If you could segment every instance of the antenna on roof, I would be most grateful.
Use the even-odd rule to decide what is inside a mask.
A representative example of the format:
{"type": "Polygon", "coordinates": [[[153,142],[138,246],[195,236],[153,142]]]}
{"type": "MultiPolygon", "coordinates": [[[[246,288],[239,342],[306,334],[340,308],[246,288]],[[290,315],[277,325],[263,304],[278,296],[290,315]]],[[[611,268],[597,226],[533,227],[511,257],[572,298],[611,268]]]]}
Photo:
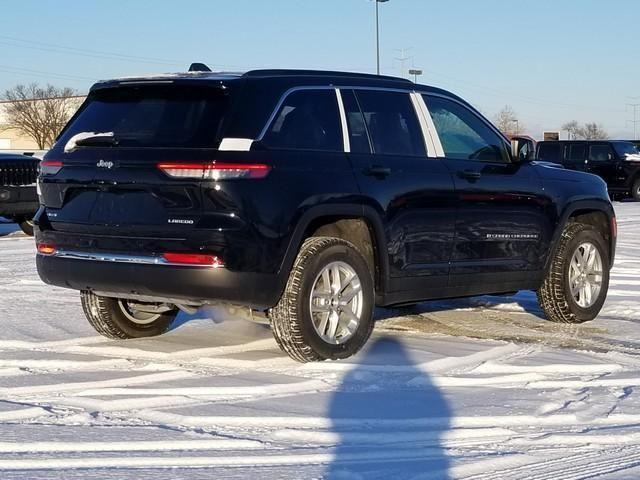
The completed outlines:
{"type": "Polygon", "coordinates": [[[191,64],[188,70],[190,72],[211,72],[211,70],[206,64],[197,62],[191,64]]]}

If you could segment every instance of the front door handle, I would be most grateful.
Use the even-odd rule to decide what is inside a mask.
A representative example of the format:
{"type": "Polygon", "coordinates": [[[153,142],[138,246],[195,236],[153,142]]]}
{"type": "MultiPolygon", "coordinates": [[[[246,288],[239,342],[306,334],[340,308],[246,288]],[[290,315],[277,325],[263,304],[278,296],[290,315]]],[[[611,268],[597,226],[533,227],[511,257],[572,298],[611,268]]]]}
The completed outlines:
{"type": "Polygon", "coordinates": [[[391,168],[379,166],[380,165],[374,165],[369,167],[364,170],[364,174],[370,176],[381,177],[385,177],[391,174],[391,168]]]}
{"type": "Polygon", "coordinates": [[[473,180],[481,178],[482,175],[481,172],[473,170],[464,170],[464,171],[457,172],[459,176],[466,179],[473,180]]]}

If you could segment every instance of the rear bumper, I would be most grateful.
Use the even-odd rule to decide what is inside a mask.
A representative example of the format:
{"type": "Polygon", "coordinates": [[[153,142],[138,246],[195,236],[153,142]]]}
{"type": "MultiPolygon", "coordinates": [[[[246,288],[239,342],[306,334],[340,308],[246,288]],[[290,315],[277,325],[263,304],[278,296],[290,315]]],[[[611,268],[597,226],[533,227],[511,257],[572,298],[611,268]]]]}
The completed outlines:
{"type": "Polygon", "coordinates": [[[39,208],[38,198],[35,186],[0,186],[0,215],[5,216],[19,216],[26,215],[33,216],[39,208]]]}
{"type": "Polygon", "coordinates": [[[140,296],[161,299],[181,300],[187,303],[214,303],[219,302],[245,306],[261,310],[274,306],[278,301],[280,294],[279,283],[275,274],[233,272],[223,268],[127,263],[93,260],[85,260],[37,254],[37,268],[41,279],[46,283],[61,287],[127,296],[140,296]]]}

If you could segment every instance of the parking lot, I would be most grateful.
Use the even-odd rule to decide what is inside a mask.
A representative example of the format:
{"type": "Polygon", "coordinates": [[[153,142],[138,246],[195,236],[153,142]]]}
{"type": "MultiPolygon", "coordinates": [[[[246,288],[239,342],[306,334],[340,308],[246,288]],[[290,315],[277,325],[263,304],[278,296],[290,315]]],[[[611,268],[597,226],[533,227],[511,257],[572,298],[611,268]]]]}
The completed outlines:
{"type": "Polygon", "coordinates": [[[96,335],[83,317],[77,292],[43,285],[35,272],[33,239],[23,235],[14,224],[0,224],[0,286],[3,326],[0,336],[0,466],[4,478],[44,478],[59,469],[61,478],[104,478],[109,470],[118,478],[247,478],[313,478],[328,474],[332,478],[394,478],[394,473],[440,472],[440,478],[578,479],[606,473],[607,478],[638,478],[640,453],[636,424],[640,423],[640,403],[636,390],[640,377],[640,304],[637,297],[640,290],[640,212],[635,203],[615,203],[620,231],[617,256],[606,306],[596,320],[583,325],[558,325],[544,320],[533,293],[524,291],[513,297],[487,297],[424,303],[408,309],[378,310],[375,335],[363,352],[346,361],[299,365],[280,352],[267,326],[227,317],[219,311],[204,309],[192,316],[181,314],[170,332],[157,339],[110,341],[96,335]]]}

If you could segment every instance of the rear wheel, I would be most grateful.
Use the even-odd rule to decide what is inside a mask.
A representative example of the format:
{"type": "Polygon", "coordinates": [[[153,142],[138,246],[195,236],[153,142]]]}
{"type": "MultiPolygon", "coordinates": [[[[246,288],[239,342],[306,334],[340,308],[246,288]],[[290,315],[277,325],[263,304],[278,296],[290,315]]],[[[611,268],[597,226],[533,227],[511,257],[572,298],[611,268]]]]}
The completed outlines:
{"type": "Polygon", "coordinates": [[[81,295],[82,306],[87,319],[97,332],[106,337],[114,339],[124,339],[157,336],[167,331],[178,312],[176,308],[170,305],[164,304],[134,302],[129,300],[99,296],[91,292],[83,291],[81,295]]]}
{"type": "Polygon", "coordinates": [[[26,218],[19,221],[18,224],[21,229],[26,235],[30,236],[34,236],[34,224],[32,219],[30,218],[26,218]]]}
{"type": "Polygon", "coordinates": [[[634,182],[631,193],[633,198],[637,201],[640,201],[640,178],[639,178],[634,182]]]}
{"type": "Polygon", "coordinates": [[[605,301],[609,283],[608,250],[601,232],[591,225],[575,223],[568,225],[563,232],[546,277],[537,293],[539,302],[548,319],[555,322],[572,323],[580,323],[594,319],[600,311],[605,301]]]}
{"type": "Polygon", "coordinates": [[[364,258],[351,243],[341,239],[329,237],[311,237],[304,242],[293,266],[285,291],[278,304],[268,312],[274,336],[280,348],[295,360],[305,362],[347,358],[360,350],[371,334],[373,327],[374,286],[371,273],[364,258]]]}

